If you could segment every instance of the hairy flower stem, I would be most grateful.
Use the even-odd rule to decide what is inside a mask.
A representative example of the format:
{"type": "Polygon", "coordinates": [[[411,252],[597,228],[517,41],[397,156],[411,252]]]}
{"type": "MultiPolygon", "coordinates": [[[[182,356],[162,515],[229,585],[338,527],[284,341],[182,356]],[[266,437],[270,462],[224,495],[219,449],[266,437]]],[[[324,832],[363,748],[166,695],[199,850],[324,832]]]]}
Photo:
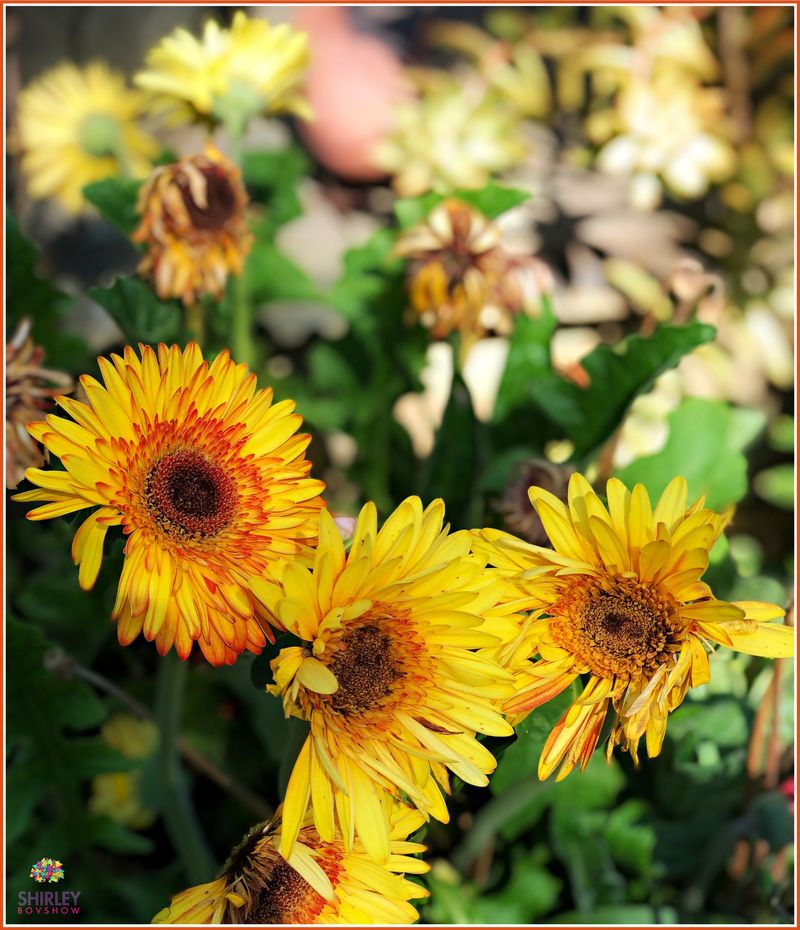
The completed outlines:
{"type": "Polygon", "coordinates": [[[156,686],[156,720],[160,734],[158,768],[161,786],[161,816],[175,850],[181,861],[188,880],[193,884],[207,882],[215,875],[215,864],[198,822],[180,759],[179,739],[188,669],[188,664],[171,651],[160,661],[156,686]]]}

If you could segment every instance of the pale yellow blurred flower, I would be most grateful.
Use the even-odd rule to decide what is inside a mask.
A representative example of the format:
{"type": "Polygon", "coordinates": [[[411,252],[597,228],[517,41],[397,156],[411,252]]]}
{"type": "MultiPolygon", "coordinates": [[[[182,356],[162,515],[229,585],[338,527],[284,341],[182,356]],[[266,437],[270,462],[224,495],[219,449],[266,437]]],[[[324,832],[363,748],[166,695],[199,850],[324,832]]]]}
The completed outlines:
{"type": "Polygon", "coordinates": [[[491,178],[521,162],[527,153],[520,134],[520,115],[494,93],[488,92],[481,81],[462,83],[454,78],[443,78],[424,91],[420,98],[397,105],[394,129],[375,149],[374,158],[382,168],[393,175],[393,186],[400,196],[415,196],[431,190],[446,193],[459,189],[474,189],[484,186],[491,178]]]}
{"type": "Polygon", "coordinates": [[[248,17],[243,11],[237,11],[230,28],[222,28],[215,20],[208,20],[199,39],[181,27],[164,39],[148,53],[144,69],[135,76],[135,84],[152,95],[154,109],[165,112],[174,123],[205,121],[224,124],[239,134],[251,118],[260,114],[292,113],[308,119],[313,115],[301,87],[309,62],[307,34],[295,31],[285,23],[272,28],[265,19],[248,17]]]}
{"type": "Polygon", "coordinates": [[[654,209],[661,200],[663,186],[680,197],[695,198],[703,196],[711,184],[723,181],[732,175],[736,167],[736,154],[725,134],[723,100],[719,90],[700,86],[690,79],[679,79],[672,74],[650,82],[633,81],[619,94],[615,113],[607,120],[595,119],[590,126],[598,136],[610,137],[598,154],[597,165],[609,173],[629,176],[633,182],[631,194],[635,205],[643,209],[654,209]]]}
{"type": "MultiPolygon", "coordinates": [[[[155,822],[157,812],[140,801],[139,791],[141,768],[135,767],[127,771],[103,773],[92,779],[92,791],[88,806],[92,813],[105,816],[133,830],[145,830],[155,822]]],[[[158,730],[152,722],[140,719],[130,714],[115,714],[101,727],[101,737],[106,744],[130,760],[144,760],[156,751],[158,740],[158,730]]]]}
{"type": "Polygon", "coordinates": [[[35,199],[54,198],[72,215],[88,208],[83,196],[83,186],[106,178],[128,174],[139,177],[147,173],[158,151],[157,142],[139,127],[137,120],[144,111],[144,96],[126,86],[124,77],[96,60],[82,68],[68,62],[61,63],[39,77],[23,89],[18,100],[16,129],[12,138],[12,148],[21,152],[21,170],[26,177],[28,194],[35,199]]]}
{"type": "Polygon", "coordinates": [[[432,45],[458,52],[466,56],[479,72],[489,87],[523,116],[536,118],[544,116],[549,111],[551,99],[550,82],[545,63],[530,36],[515,42],[504,41],[497,39],[473,24],[455,20],[445,20],[433,24],[427,32],[427,38],[432,45]]]}

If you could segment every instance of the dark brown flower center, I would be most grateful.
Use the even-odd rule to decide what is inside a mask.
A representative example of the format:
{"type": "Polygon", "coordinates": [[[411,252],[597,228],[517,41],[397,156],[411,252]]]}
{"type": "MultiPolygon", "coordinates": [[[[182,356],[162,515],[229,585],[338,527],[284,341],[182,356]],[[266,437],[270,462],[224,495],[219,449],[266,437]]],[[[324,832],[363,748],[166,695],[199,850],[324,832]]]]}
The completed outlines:
{"type": "Polygon", "coordinates": [[[275,864],[264,884],[257,892],[247,913],[245,921],[248,924],[279,924],[308,923],[322,911],[325,901],[300,874],[285,861],[280,861],[275,864]]]}
{"type": "Polygon", "coordinates": [[[220,230],[235,214],[237,207],[236,193],[228,176],[217,167],[202,167],[201,172],[205,181],[205,205],[196,201],[188,181],[182,178],[178,181],[185,206],[195,229],[206,231],[220,230]]]}
{"type": "Polygon", "coordinates": [[[227,525],[233,515],[236,499],[234,483],[224,469],[195,452],[183,450],[162,457],[151,469],[145,483],[145,496],[150,509],[161,526],[195,537],[213,536],[227,525]]]}
{"type": "Polygon", "coordinates": [[[401,677],[393,651],[391,637],[377,625],[370,623],[357,628],[342,638],[340,648],[332,657],[329,667],[338,682],[338,689],[331,697],[332,708],[344,715],[360,714],[373,708],[391,693],[393,684],[401,677]]]}
{"type": "Polygon", "coordinates": [[[551,629],[556,642],[579,656],[593,672],[601,677],[635,677],[641,674],[651,674],[680,648],[682,627],[679,617],[662,594],[651,586],[625,579],[605,588],[592,585],[567,594],[554,611],[551,629]]]}

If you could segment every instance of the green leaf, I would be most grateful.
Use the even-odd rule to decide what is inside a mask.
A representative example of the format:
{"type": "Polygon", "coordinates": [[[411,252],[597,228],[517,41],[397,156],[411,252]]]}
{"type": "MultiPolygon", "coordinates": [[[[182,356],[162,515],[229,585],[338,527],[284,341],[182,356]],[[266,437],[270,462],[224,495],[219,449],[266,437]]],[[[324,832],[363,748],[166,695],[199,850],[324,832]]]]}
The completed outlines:
{"type": "Polygon", "coordinates": [[[151,853],[155,848],[155,844],[152,839],[132,831],[123,825],[105,816],[97,816],[91,818],[89,822],[89,828],[96,843],[106,849],[116,853],[132,855],[145,855],[151,853]]]}
{"type": "Polygon", "coordinates": [[[360,332],[376,333],[382,321],[378,315],[383,309],[387,294],[391,294],[393,300],[403,306],[406,300],[405,289],[402,278],[404,265],[403,261],[392,254],[394,235],[390,229],[382,229],[377,231],[361,246],[347,250],[343,260],[343,274],[331,289],[327,300],[360,332]]]}
{"type": "Polygon", "coordinates": [[[705,494],[707,505],[713,509],[720,509],[741,499],[747,491],[747,462],[742,452],[763,427],[764,419],[760,412],[731,406],[717,401],[687,397],[669,417],[669,433],[666,445],[660,452],[636,460],[618,472],[618,477],[629,486],[639,482],[644,484],[652,498],[659,497],[671,479],[682,474],[688,481],[690,502],[705,494]]]}
{"type": "Polygon", "coordinates": [[[514,328],[509,347],[509,351],[496,399],[493,418],[496,423],[506,419],[513,410],[530,402],[539,380],[552,375],[550,348],[557,321],[549,300],[543,300],[541,314],[535,317],[519,314],[515,319],[514,328]]]}
{"type": "MultiPolygon", "coordinates": [[[[7,710],[8,744],[10,754],[9,787],[25,785],[20,795],[20,805],[31,813],[41,807],[63,832],[63,845],[58,848],[58,855],[67,855],[70,849],[82,848],[99,841],[87,819],[84,806],[85,782],[99,772],[124,771],[134,764],[96,737],[76,736],[74,732],[96,727],[105,719],[106,707],[89,686],[79,681],[59,677],[46,667],[46,658],[53,647],[36,628],[10,618],[7,627],[8,659],[10,675],[7,710]]],[[[13,793],[8,794],[9,809],[18,803],[13,793]]],[[[20,823],[14,827],[19,834],[24,828],[20,823]]]]}
{"type": "Polygon", "coordinates": [[[6,323],[8,336],[24,317],[28,317],[32,323],[31,334],[35,343],[43,347],[46,353],[45,363],[48,367],[70,371],[81,370],[89,354],[85,342],[77,335],[64,331],[62,322],[72,306],[72,299],[60,291],[38,273],[39,249],[22,234],[15,214],[9,210],[6,217],[6,323]]]}
{"type": "Polygon", "coordinates": [[[772,850],[779,849],[793,841],[793,817],[786,799],[780,792],[774,791],[759,795],[753,802],[751,810],[756,820],[758,836],[766,840],[772,850]]]}
{"type": "Polygon", "coordinates": [[[265,204],[265,216],[255,229],[256,237],[262,241],[270,240],[279,228],[302,214],[302,206],[296,191],[299,180],[307,174],[310,168],[310,161],[306,153],[298,145],[281,150],[247,151],[243,157],[243,177],[248,188],[252,188],[255,198],[265,204]]]}
{"type": "Polygon", "coordinates": [[[395,202],[394,209],[399,225],[403,229],[410,228],[424,221],[432,210],[445,199],[443,195],[433,192],[429,192],[417,197],[400,199],[395,202]]]}
{"type": "Polygon", "coordinates": [[[317,286],[301,268],[278,249],[273,243],[265,241],[257,241],[247,258],[244,271],[247,291],[252,299],[258,303],[264,303],[274,300],[310,300],[323,301],[323,296],[317,286]]]}
{"type": "Polygon", "coordinates": [[[714,328],[697,322],[682,326],[661,326],[649,337],[634,335],[617,346],[600,345],[580,362],[591,382],[585,389],[551,370],[549,344],[555,321],[545,304],[545,313],[537,320],[518,319],[508,359],[509,372],[503,376],[494,417],[495,432],[507,437],[507,444],[530,444],[541,450],[546,439],[569,438],[574,444],[574,459],[584,460],[601,445],[619,425],[636,396],[649,389],[657,376],[677,363],[683,355],[713,338],[714,328]]]}
{"type": "Polygon", "coordinates": [[[550,922],[558,924],[620,924],[649,926],[655,924],[666,924],[675,923],[678,919],[676,911],[672,907],[660,908],[652,907],[648,905],[630,904],[597,906],[586,912],[575,910],[562,913],[550,919],[550,922]]]}
{"type": "Polygon", "coordinates": [[[655,829],[649,824],[643,821],[648,811],[646,803],[639,799],[628,799],[618,806],[611,808],[604,833],[611,854],[615,861],[629,871],[641,877],[647,877],[654,871],[653,855],[657,841],[655,829]]]}
{"type": "Polygon", "coordinates": [[[719,747],[730,748],[746,745],[749,734],[749,728],[745,710],[740,702],[732,699],[724,698],[707,701],[686,701],[671,715],[667,732],[667,739],[679,745],[683,753],[691,753],[696,751],[697,746],[706,741],[713,743],[719,747]]]}
{"type": "Polygon", "coordinates": [[[549,734],[563,714],[580,693],[580,687],[575,682],[560,694],[531,713],[516,728],[516,740],[504,753],[490,782],[490,790],[497,795],[503,793],[522,779],[536,778],[539,757],[549,734]]]}
{"type": "Polygon", "coordinates": [[[436,436],[433,450],[426,464],[421,496],[425,504],[440,497],[446,500],[448,519],[456,529],[474,525],[477,519],[474,515],[475,505],[478,498],[478,478],[480,471],[479,424],[474,413],[469,391],[460,374],[455,372],[449,400],[436,436]]]}
{"type": "Polygon", "coordinates": [[[530,199],[532,193],[520,189],[505,187],[492,182],[478,190],[459,190],[453,195],[458,199],[465,201],[491,219],[493,219],[530,199]]]}
{"type": "Polygon", "coordinates": [[[581,459],[596,450],[617,428],[635,397],[649,389],[659,374],[676,365],[685,354],[714,338],[714,327],[695,322],[683,326],[661,326],[649,337],[633,335],[616,347],[600,345],[580,362],[591,383],[584,389],[564,378],[545,379],[535,392],[535,402],[540,409],[565,427],[567,435],[574,443],[576,458],[581,459]]]}
{"type": "MultiPolygon", "coordinates": [[[[587,913],[593,912],[599,904],[621,903],[624,899],[625,880],[616,868],[602,833],[605,819],[605,811],[576,809],[564,803],[554,807],[550,823],[550,839],[551,847],[566,868],[577,909],[587,913]]],[[[585,773],[575,772],[567,778],[581,778],[585,773]]]]}
{"type": "Polygon", "coordinates": [[[139,342],[154,344],[161,342],[170,343],[176,341],[181,330],[182,312],[176,301],[163,302],[154,293],[149,285],[137,278],[119,277],[110,288],[96,287],[88,289],[88,295],[105,309],[121,329],[127,341],[133,343],[139,342]]]}
{"type": "Polygon", "coordinates": [[[585,770],[581,772],[577,770],[561,782],[555,783],[552,799],[553,805],[568,808],[572,811],[581,810],[606,810],[613,804],[624,785],[625,779],[619,764],[614,759],[609,763],[604,757],[604,752],[595,752],[585,770]]]}
{"type": "Polygon", "coordinates": [[[8,768],[6,779],[6,791],[9,802],[6,808],[6,842],[10,845],[20,838],[30,826],[33,815],[41,800],[41,787],[36,781],[29,778],[26,771],[22,767],[13,765],[8,768]]]}
{"type": "Polygon", "coordinates": [[[774,506],[790,511],[794,510],[794,468],[790,463],[784,463],[763,470],[756,475],[753,483],[754,489],[759,496],[774,506]]]}
{"type": "Polygon", "coordinates": [[[83,188],[84,197],[97,208],[101,216],[114,226],[128,238],[132,235],[139,223],[137,204],[138,195],[143,182],[135,179],[111,177],[89,184],[83,188]]]}
{"type": "Polygon", "coordinates": [[[549,854],[543,846],[529,851],[523,847],[515,849],[510,879],[498,893],[485,894],[477,898],[471,916],[474,923],[509,923],[528,924],[549,913],[556,906],[563,883],[545,867],[549,854]]]}
{"type": "Polygon", "coordinates": [[[777,451],[786,452],[792,452],[794,448],[795,434],[795,421],[793,416],[789,415],[780,415],[773,421],[770,424],[768,432],[768,440],[770,447],[777,451]]]}
{"type": "Polygon", "coordinates": [[[530,192],[502,186],[492,182],[480,190],[460,189],[447,196],[432,192],[416,197],[400,199],[394,205],[395,213],[401,228],[407,229],[425,220],[432,210],[446,199],[454,199],[469,204],[487,217],[493,219],[531,198],[530,192]]]}

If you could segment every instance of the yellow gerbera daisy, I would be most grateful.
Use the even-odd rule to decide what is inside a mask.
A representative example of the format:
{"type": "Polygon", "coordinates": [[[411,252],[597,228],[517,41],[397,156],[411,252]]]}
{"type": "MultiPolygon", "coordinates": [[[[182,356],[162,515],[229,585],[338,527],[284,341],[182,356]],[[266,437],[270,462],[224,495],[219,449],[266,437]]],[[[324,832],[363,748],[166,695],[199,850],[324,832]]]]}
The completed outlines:
{"type": "Polygon", "coordinates": [[[307,816],[291,855],[286,860],[279,851],[280,809],[273,821],[254,827],[234,852],[217,880],[185,890],[174,897],[170,905],[153,918],[154,923],[182,924],[406,924],[415,922],[419,915],[408,900],[427,896],[426,890],[404,878],[404,873],[424,873],[429,867],[413,855],[425,851],[424,845],[409,842],[405,839],[422,824],[424,817],[401,803],[394,803],[391,817],[391,856],[384,867],[372,862],[358,841],[348,849],[338,835],[327,842],[320,837],[307,816]]]}
{"type": "Polygon", "coordinates": [[[402,793],[425,814],[446,822],[448,815],[441,790],[448,791],[448,768],[470,785],[485,785],[497,762],[474,734],[510,735],[513,731],[498,711],[497,701],[511,694],[511,676],[490,659],[476,655],[473,649],[497,644],[517,632],[518,622],[512,606],[496,607],[507,586],[500,573],[485,569],[485,561],[471,554],[468,530],[449,534],[441,499],[423,510],[419,498],[409,498],[396,509],[378,532],[375,506],[369,502],[360,513],[348,555],[332,516],[321,513],[320,536],[313,570],[288,563],[270,605],[283,626],[301,640],[302,645],[284,648],[272,663],[275,683],[268,690],[283,697],[285,712],[310,721],[310,732],[292,771],[285,799],[281,851],[289,856],[310,804],[320,837],[332,839],[337,821],[349,849],[356,834],[375,861],[386,862],[390,854],[388,820],[392,795],[402,793]]]}
{"type": "Polygon", "coordinates": [[[142,115],[145,99],[142,94],[127,87],[123,76],[111,70],[102,62],[93,62],[82,69],[71,63],[63,63],[48,71],[25,88],[19,96],[15,142],[22,152],[21,167],[27,178],[28,193],[34,198],[55,198],[73,215],[87,207],[81,190],[89,183],[128,173],[140,177],[147,173],[158,150],[156,141],[140,129],[136,121],[142,115]]]}
{"type": "Polygon", "coordinates": [[[212,146],[207,145],[203,154],[184,158],[173,164],[157,168],[140,191],[137,209],[142,219],[132,238],[147,245],[147,251],[139,267],[141,274],[152,275],[156,291],[162,299],[177,297],[188,305],[207,293],[217,299],[222,296],[228,275],[241,273],[245,257],[253,241],[245,222],[245,211],[248,200],[239,169],[212,146]]]}
{"type": "Polygon", "coordinates": [[[783,658],[793,654],[793,629],[772,621],[784,615],[779,606],[757,602],[728,603],[716,599],[701,578],[708,565],[709,551],[729,519],[705,508],[702,498],[687,509],[687,483],[682,477],[673,478],[654,509],[642,484],[630,491],[616,478],[607,482],[607,509],[583,477],[577,473],[570,478],[567,506],[547,491],[532,486],[529,493],[554,549],[537,548],[496,529],[476,531],[475,548],[515,581],[518,590],[535,612],[525,632],[528,656],[539,655],[517,672],[518,693],[503,706],[509,714],[522,716],[557,695],[584,673],[589,676],[582,692],[552,730],[541,755],[538,777],[545,779],[561,764],[559,780],[578,764],[584,768],[596,746],[609,706],[616,713],[607,748],[609,755],[616,745],[628,750],[636,761],[639,739],[645,735],[648,756],[657,756],[662,746],[668,713],[680,704],[688,689],[709,681],[708,643],[719,643],[748,654],[783,658]]]}
{"type": "Polygon", "coordinates": [[[237,130],[241,130],[250,118],[261,113],[293,113],[308,119],[312,112],[299,87],[309,64],[309,48],[306,34],[293,31],[286,23],[272,28],[265,19],[249,17],[240,10],[234,16],[230,29],[221,28],[214,20],[207,21],[200,40],[180,27],[150,51],[146,60],[146,69],[135,76],[135,84],[153,95],[155,107],[170,112],[175,122],[210,120],[230,124],[232,120],[237,122],[237,130]]]}
{"type": "Polygon", "coordinates": [[[301,422],[290,400],[271,406],[272,391],[256,389],[256,376],[223,352],[209,365],[194,342],[183,351],[178,346],[140,347],[141,358],[128,346],[123,357],[99,358],[104,385],[84,374],[80,380],[89,404],[62,397],[56,399],[73,420],[51,415],[28,426],[32,435],[62,460],[65,471],[27,469],[26,478],[41,488],[16,495],[18,500],[48,502],[28,513],[29,519],[43,520],[91,507],[97,509],[80,525],[71,548],[82,588],[91,589],[99,572],[105,535],[109,526],[121,525],[128,538],[113,616],[117,620],[119,642],[127,646],[141,631],[164,655],[174,643],[179,656],[187,658],[195,639],[211,664],[231,663],[244,648],[257,653],[265,643],[267,613],[257,595],[284,560],[307,552],[315,537],[322,483],[306,477],[311,466],[303,454],[311,437],[295,434],[301,422]]]}

